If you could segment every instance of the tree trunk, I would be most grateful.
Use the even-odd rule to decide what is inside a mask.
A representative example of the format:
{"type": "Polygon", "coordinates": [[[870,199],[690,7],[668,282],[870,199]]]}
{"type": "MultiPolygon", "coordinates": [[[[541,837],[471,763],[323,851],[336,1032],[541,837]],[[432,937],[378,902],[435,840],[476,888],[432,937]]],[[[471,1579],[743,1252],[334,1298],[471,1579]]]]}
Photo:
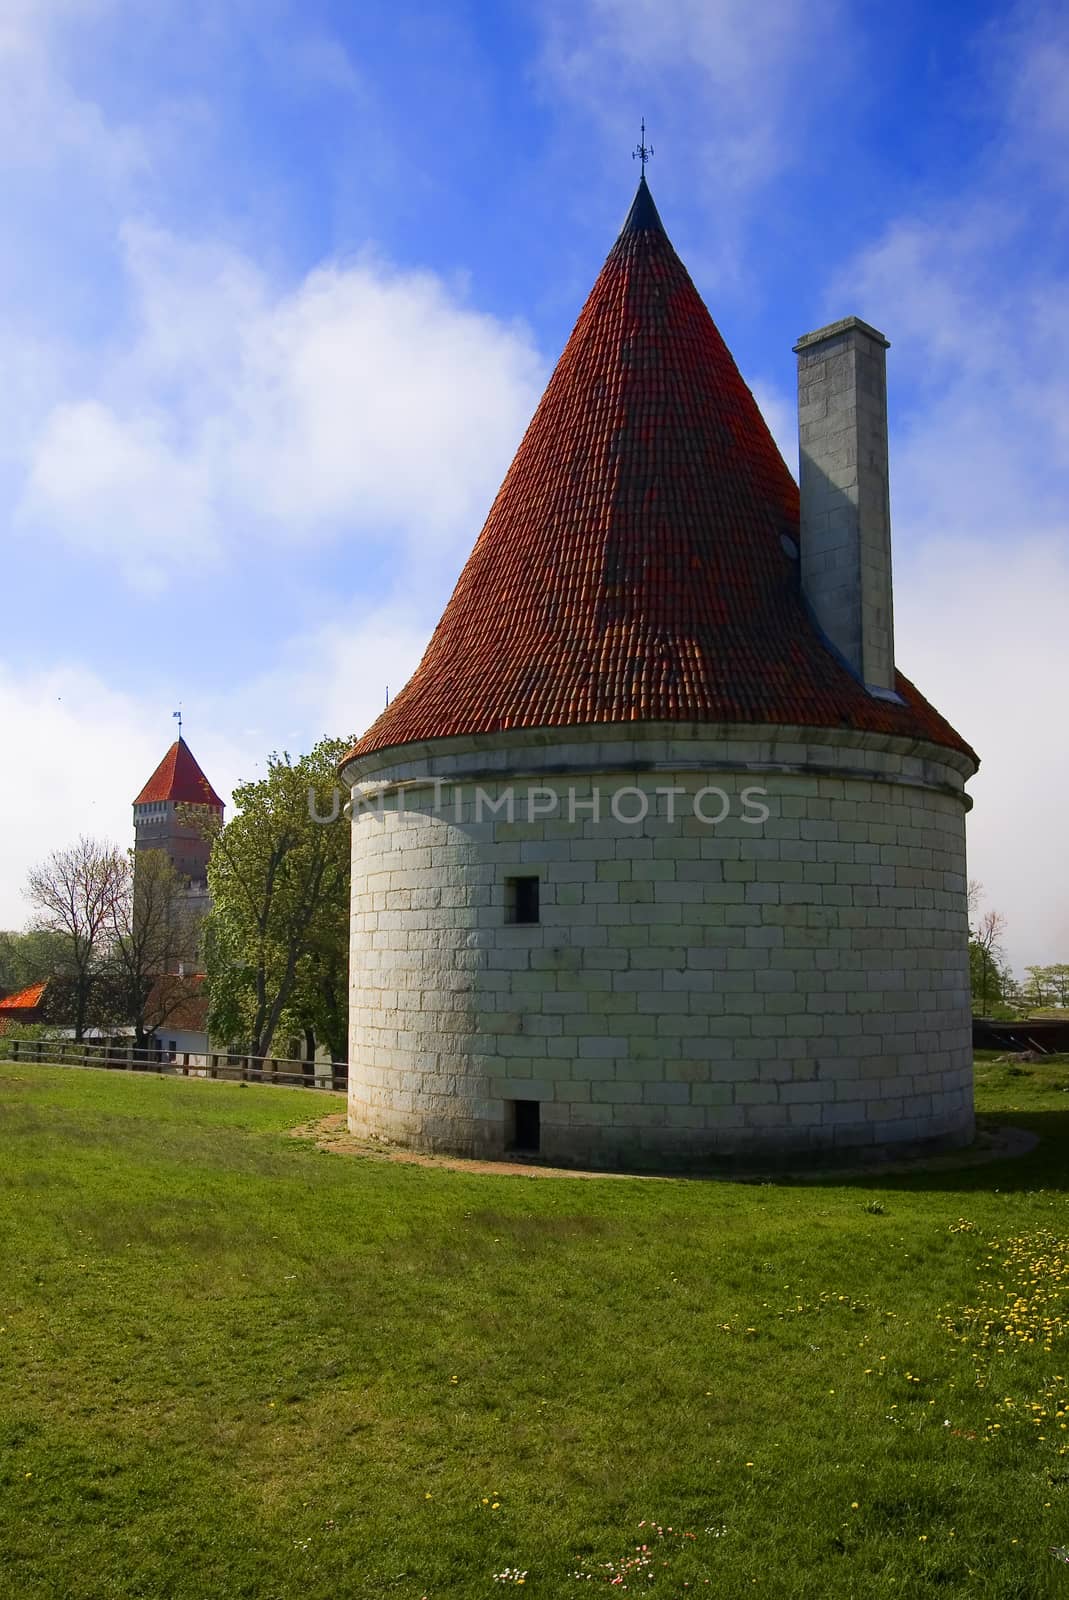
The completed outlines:
{"type": "Polygon", "coordinates": [[[74,1042],[79,1043],[84,1042],[84,1038],[88,1005],[88,977],[80,973],[76,980],[75,1020],[74,1042]]]}
{"type": "Polygon", "coordinates": [[[256,1048],[257,1054],[265,1057],[269,1054],[280,1016],[289,1002],[293,990],[299,952],[296,943],[292,943],[287,953],[286,968],[273,1001],[257,1028],[256,1048]]]}

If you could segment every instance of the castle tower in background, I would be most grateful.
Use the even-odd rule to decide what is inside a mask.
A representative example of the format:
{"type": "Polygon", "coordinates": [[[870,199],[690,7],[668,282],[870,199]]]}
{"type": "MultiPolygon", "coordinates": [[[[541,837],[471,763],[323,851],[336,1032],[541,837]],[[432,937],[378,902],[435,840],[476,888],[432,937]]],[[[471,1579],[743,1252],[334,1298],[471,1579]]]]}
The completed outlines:
{"type": "Polygon", "coordinates": [[[178,807],[195,807],[223,822],[224,804],[214,790],[181,734],[168,751],[133,803],[135,851],[159,850],[166,853],[179,877],[187,884],[188,908],[195,917],[202,917],[209,908],[207,868],[212,843],[198,829],[179,817],[178,807]]]}
{"type": "Polygon", "coordinates": [[[353,794],[349,1127],[421,1148],[493,1157],[511,1146],[567,1163],[660,1165],[969,1142],[973,1126],[965,851],[966,782],[979,765],[973,750],[894,665],[884,337],[854,316],[803,337],[797,348],[802,493],[664,229],[644,178],[624,227],[597,280],[416,674],[349,754],[341,771],[353,794]]]}

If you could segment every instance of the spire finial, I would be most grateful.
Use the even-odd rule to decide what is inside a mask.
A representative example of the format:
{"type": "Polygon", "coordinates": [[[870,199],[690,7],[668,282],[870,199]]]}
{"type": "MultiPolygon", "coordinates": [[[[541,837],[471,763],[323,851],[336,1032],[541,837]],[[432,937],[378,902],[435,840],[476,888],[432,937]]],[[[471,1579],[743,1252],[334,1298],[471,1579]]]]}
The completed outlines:
{"type": "Polygon", "coordinates": [[[180,741],[182,737],[182,713],[181,706],[171,714],[178,722],[178,736],[180,741]]]}
{"type": "Polygon", "coordinates": [[[646,138],[645,121],[643,116],[641,123],[640,143],[631,154],[633,159],[637,157],[640,158],[643,180],[645,176],[645,166],[654,153],[652,145],[646,146],[646,138]]]}

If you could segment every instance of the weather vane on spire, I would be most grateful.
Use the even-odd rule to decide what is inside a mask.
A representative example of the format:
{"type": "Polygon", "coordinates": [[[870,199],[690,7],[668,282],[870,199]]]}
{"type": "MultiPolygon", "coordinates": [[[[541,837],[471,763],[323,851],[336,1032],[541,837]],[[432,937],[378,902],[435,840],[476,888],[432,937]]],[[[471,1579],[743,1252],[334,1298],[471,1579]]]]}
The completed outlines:
{"type": "Polygon", "coordinates": [[[178,720],[178,735],[180,740],[182,736],[182,712],[181,707],[172,713],[173,718],[178,720]]]}
{"type": "Polygon", "coordinates": [[[641,123],[640,143],[632,153],[632,159],[637,157],[641,160],[642,176],[644,179],[646,162],[653,156],[654,152],[652,145],[646,146],[645,122],[643,116],[641,123]]]}

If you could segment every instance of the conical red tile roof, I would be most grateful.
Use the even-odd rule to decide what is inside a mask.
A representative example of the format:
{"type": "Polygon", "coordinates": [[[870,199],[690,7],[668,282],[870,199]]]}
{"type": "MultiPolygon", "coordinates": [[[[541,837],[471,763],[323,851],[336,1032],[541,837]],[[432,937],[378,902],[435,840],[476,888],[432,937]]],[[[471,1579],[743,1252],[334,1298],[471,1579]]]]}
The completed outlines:
{"type": "Polygon", "coordinates": [[[133,803],[137,805],[163,801],[171,801],[186,804],[202,804],[222,808],[224,803],[215,792],[183,738],[180,737],[171,747],[133,803]]]}
{"type": "Polygon", "coordinates": [[[626,222],[597,280],[416,673],[347,758],[414,741],[514,729],[644,721],[791,723],[920,737],[973,755],[967,744],[904,678],[897,679],[902,705],[871,696],[823,641],[802,600],[796,554],[800,520],[797,488],[735,363],[664,230],[644,178],[626,222]]]}

